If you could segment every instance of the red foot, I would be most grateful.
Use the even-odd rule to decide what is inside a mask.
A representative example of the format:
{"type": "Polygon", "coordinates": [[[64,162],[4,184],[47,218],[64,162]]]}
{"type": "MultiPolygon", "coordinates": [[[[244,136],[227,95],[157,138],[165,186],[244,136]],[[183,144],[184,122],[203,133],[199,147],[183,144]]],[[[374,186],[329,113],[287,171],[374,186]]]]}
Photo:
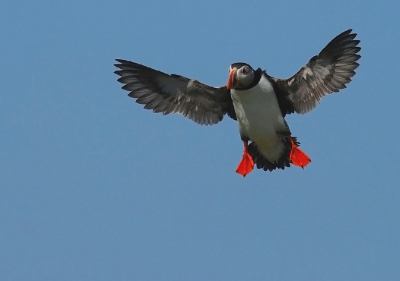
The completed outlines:
{"type": "Polygon", "coordinates": [[[292,164],[300,167],[303,168],[308,165],[311,161],[307,154],[300,149],[298,147],[294,142],[292,138],[290,136],[290,140],[292,144],[292,147],[291,152],[289,158],[291,160],[292,164]]]}
{"type": "Polygon", "coordinates": [[[248,146],[247,142],[244,142],[244,153],[241,161],[238,166],[236,170],[236,172],[244,177],[252,171],[254,166],[254,162],[251,156],[248,152],[248,146]]]}

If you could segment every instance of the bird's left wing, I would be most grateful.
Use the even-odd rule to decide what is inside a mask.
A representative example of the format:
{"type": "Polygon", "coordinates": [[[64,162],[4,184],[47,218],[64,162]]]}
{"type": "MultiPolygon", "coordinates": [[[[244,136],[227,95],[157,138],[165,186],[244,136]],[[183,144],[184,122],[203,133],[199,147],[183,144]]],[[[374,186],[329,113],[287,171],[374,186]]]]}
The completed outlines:
{"type": "Polygon", "coordinates": [[[281,108],[284,108],[283,114],[296,112],[301,114],[305,114],[314,108],[324,96],[333,92],[337,92],[341,89],[346,88],[346,84],[351,81],[351,77],[355,75],[355,70],[359,65],[357,62],[361,56],[357,54],[361,49],[358,45],[360,41],[354,39],[357,35],[350,29],[335,37],[319,54],[310,59],[308,63],[298,71],[295,75],[288,79],[279,79],[270,77],[279,94],[278,98],[281,108]]]}
{"type": "Polygon", "coordinates": [[[195,80],[174,74],[170,75],[153,69],[137,63],[120,59],[117,59],[116,67],[120,69],[114,72],[121,77],[117,80],[125,85],[121,88],[130,92],[128,96],[135,98],[137,103],[145,105],[144,108],[153,110],[153,112],[166,114],[175,113],[179,113],[199,124],[204,125],[210,125],[215,124],[222,120],[225,114],[236,120],[236,118],[230,93],[226,86],[217,88],[212,87],[201,83],[195,80]]]}

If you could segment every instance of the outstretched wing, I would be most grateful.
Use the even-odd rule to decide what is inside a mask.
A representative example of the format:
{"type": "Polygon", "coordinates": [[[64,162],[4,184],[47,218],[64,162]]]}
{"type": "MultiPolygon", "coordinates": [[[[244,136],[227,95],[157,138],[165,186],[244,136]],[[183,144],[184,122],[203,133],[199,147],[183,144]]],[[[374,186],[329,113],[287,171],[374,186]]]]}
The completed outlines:
{"type": "Polygon", "coordinates": [[[285,113],[289,114],[295,111],[300,114],[304,114],[314,109],[322,98],[326,95],[340,90],[346,88],[346,84],[351,81],[351,77],[355,75],[355,70],[359,65],[357,62],[361,56],[357,54],[361,49],[358,45],[360,41],[354,39],[357,34],[353,33],[351,28],[335,37],[318,55],[311,58],[307,65],[301,68],[295,75],[288,79],[279,79],[271,77],[278,91],[281,108],[285,108],[285,113]]]}
{"type": "Polygon", "coordinates": [[[153,112],[166,114],[175,113],[179,113],[191,119],[195,122],[202,125],[210,125],[215,124],[222,120],[225,113],[236,120],[233,104],[229,90],[225,87],[214,88],[201,83],[195,80],[174,74],[170,75],[130,61],[117,59],[116,67],[120,69],[114,72],[121,77],[117,80],[125,85],[121,88],[130,92],[128,96],[135,98],[137,103],[145,105],[144,108],[153,110],[153,112]]]}

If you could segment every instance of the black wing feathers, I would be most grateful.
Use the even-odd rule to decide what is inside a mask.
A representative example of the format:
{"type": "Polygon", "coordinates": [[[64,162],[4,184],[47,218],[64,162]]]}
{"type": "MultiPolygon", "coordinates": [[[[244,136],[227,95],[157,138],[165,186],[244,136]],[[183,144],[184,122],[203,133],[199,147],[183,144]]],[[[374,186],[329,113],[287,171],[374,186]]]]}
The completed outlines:
{"type": "Polygon", "coordinates": [[[355,73],[355,69],[360,65],[357,62],[361,56],[357,54],[361,49],[358,45],[360,41],[354,39],[357,35],[350,29],[335,37],[318,55],[311,58],[306,66],[302,67],[296,74],[287,80],[283,79],[270,78],[274,83],[274,87],[281,96],[278,100],[282,104],[281,109],[288,114],[295,112],[305,114],[314,108],[324,96],[333,92],[337,92],[342,89],[346,88],[346,84],[350,82],[355,73]]]}
{"type": "Polygon", "coordinates": [[[118,63],[114,65],[121,70],[114,71],[117,75],[122,76],[117,80],[124,84],[123,89],[129,91],[129,96],[136,99],[136,103],[143,104],[145,109],[152,109],[153,112],[166,114],[175,113],[179,113],[191,119],[195,122],[202,125],[210,125],[215,124],[222,120],[224,114],[228,114],[231,118],[236,119],[229,90],[225,87],[214,88],[206,85],[194,80],[175,74],[170,75],[133,62],[117,59],[118,63]]]}

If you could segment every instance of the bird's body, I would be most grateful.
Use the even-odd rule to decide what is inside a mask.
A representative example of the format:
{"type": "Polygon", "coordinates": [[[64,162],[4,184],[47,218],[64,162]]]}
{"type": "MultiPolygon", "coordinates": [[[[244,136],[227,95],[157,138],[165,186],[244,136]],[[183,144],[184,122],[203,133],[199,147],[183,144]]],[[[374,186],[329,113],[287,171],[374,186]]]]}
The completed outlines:
{"type": "Polygon", "coordinates": [[[334,38],[318,55],[314,57],[292,77],[288,79],[278,79],[271,76],[259,68],[255,70],[249,65],[245,63],[235,63],[230,66],[230,72],[227,86],[216,88],[206,85],[195,80],[174,74],[170,75],[133,62],[118,59],[116,66],[120,69],[114,72],[121,77],[117,80],[125,84],[122,88],[130,92],[128,95],[147,108],[164,114],[179,113],[202,125],[210,125],[215,124],[222,120],[225,114],[238,121],[239,133],[244,145],[244,152],[242,160],[237,168],[237,172],[244,176],[251,172],[255,164],[258,168],[271,171],[277,168],[284,169],[292,164],[299,166],[303,168],[311,162],[310,158],[300,149],[296,138],[292,136],[288,125],[285,120],[285,115],[295,112],[304,114],[313,109],[324,95],[342,90],[355,74],[354,70],[360,65],[356,62],[361,56],[357,54],[360,50],[359,41],[353,39],[357,36],[348,29],[334,38]]]}
{"type": "Polygon", "coordinates": [[[280,133],[286,133],[288,129],[282,116],[276,96],[272,86],[268,79],[263,75],[258,84],[251,89],[240,91],[232,90],[231,94],[238,124],[240,134],[243,139],[248,139],[257,144],[259,152],[271,162],[277,162],[281,156],[284,146],[281,141],[280,133]]]}

